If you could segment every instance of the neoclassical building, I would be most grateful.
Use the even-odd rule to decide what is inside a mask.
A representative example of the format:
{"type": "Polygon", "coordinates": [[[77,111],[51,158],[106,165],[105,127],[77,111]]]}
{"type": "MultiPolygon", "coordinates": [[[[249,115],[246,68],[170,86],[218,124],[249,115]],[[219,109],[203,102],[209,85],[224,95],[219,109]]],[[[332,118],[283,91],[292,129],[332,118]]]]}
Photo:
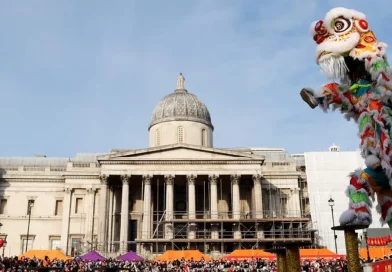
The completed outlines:
{"type": "Polygon", "coordinates": [[[43,156],[20,158],[0,158],[0,238],[7,239],[4,255],[17,255],[28,249],[60,249],[68,254],[77,255],[95,249],[108,257],[133,250],[148,258],[170,249],[198,249],[205,253],[218,255],[239,248],[263,248],[277,241],[312,241],[307,194],[303,185],[304,173],[296,160],[289,156],[282,148],[213,148],[213,133],[214,129],[208,109],[197,97],[186,90],[184,76],[180,74],[177,80],[177,89],[159,102],[153,112],[149,130],[149,148],[134,150],[123,149],[101,154],[78,154],[73,158],[50,158],[43,156]]]}

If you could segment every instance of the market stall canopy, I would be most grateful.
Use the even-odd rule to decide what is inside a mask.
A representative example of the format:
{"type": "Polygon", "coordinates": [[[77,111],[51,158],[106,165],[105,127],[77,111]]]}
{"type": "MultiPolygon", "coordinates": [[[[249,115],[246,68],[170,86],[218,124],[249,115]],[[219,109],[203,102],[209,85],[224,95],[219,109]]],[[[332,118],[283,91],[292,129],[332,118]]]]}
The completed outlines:
{"type": "Polygon", "coordinates": [[[125,254],[120,256],[117,258],[118,260],[127,261],[141,261],[144,259],[138,255],[134,252],[133,251],[129,251],[129,252],[125,254]]]}
{"type": "Polygon", "coordinates": [[[77,257],[77,260],[88,261],[104,261],[105,259],[105,257],[104,257],[95,251],[94,250],[90,252],[83,255],[79,257],[77,257]]]}
{"type": "Polygon", "coordinates": [[[236,261],[241,261],[251,259],[266,259],[271,260],[275,259],[275,255],[272,254],[263,250],[235,250],[230,254],[223,257],[223,259],[231,261],[238,260],[236,261]]]}
{"type": "Polygon", "coordinates": [[[153,260],[158,261],[171,261],[184,259],[186,260],[190,260],[192,259],[197,261],[203,259],[206,261],[210,261],[211,259],[209,256],[205,255],[198,250],[178,250],[180,251],[173,250],[169,250],[164,253],[155,259],[153,260]]]}
{"type": "MultiPolygon", "coordinates": [[[[380,258],[384,258],[384,256],[388,256],[392,254],[392,248],[390,247],[370,247],[369,250],[369,254],[371,259],[380,258]]],[[[367,252],[366,248],[362,248],[359,251],[360,258],[367,259],[367,252]]]]}
{"type": "Polygon", "coordinates": [[[324,249],[300,249],[300,255],[301,259],[321,259],[319,258],[328,259],[336,259],[344,257],[344,255],[340,255],[333,252],[328,249],[324,249]]]}
{"type": "Polygon", "coordinates": [[[67,260],[72,259],[72,258],[66,255],[60,250],[30,250],[26,252],[20,255],[19,254],[19,258],[25,257],[26,258],[35,258],[44,259],[46,255],[51,260],[57,259],[62,260],[67,260]]]}

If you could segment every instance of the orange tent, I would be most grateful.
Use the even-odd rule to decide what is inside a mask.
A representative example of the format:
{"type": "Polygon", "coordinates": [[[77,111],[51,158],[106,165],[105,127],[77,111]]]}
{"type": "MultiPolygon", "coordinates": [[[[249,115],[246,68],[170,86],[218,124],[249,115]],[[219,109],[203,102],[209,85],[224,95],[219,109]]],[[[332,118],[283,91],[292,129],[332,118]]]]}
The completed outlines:
{"type": "Polygon", "coordinates": [[[26,258],[35,258],[44,259],[45,256],[49,256],[47,257],[51,260],[55,259],[64,260],[68,260],[72,258],[68,256],[63,253],[62,251],[58,250],[30,250],[26,252],[20,255],[19,254],[19,258],[25,257],[26,258]]]}
{"type": "MultiPolygon", "coordinates": [[[[378,258],[382,258],[385,256],[390,256],[388,255],[392,254],[392,248],[388,247],[370,247],[369,250],[369,254],[371,259],[378,258]]],[[[362,248],[359,251],[360,258],[367,259],[367,250],[366,248],[362,248]]]]}
{"type": "Polygon", "coordinates": [[[333,252],[328,249],[300,249],[300,257],[303,259],[316,259],[320,258],[327,259],[331,259],[344,257],[343,255],[339,255],[333,252]]]}
{"type": "Polygon", "coordinates": [[[153,260],[156,261],[170,261],[179,260],[183,258],[186,260],[191,260],[189,259],[197,260],[201,260],[203,257],[205,261],[210,261],[211,259],[209,256],[205,255],[198,250],[178,250],[180,251],[173,250],[169,250],[164,253],[158,257],[153,260]]]}
{"type": "Polygon", "coordinates": [[[270,253],[263,250],[235,250],[230,254],[223,257],[223,259],[230,260],[236,260],[238,261],[252,259],[256,259],[258,258],[272,260],[276,257],[274,255],[270,253]]]}

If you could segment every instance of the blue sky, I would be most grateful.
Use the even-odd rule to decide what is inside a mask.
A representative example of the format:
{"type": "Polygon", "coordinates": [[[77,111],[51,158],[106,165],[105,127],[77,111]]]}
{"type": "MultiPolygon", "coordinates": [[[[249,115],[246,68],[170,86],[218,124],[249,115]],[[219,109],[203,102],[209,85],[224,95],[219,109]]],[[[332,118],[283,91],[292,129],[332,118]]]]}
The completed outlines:
{"type": "Polygon", "coordinates": [[[30,156],[36,154],[71,157],[78,152],[106,152],[113,148],[142,148],[148,146],[148,127],[153,109],[160,99],[175,89],[178,72],[185,74],[187,89],[198,96],[209,108],[215,128],[214,143],[216,147],[283,147],[290,153],[325,150],[334,142],[344,150],[355,150],[359,144],[355,124],[347,122],[339,112],[326,114],[319,110],[312,110],[300,100],[299,91],[306,86],[316,88],[327,82],[314,62],[315,45],[309,34],[310,22],[323,18],[330,8],[340,6],[358,9],[366,14],[370,25],[380,40],[392,45],[390,27],[383,23],[390,21],[392,8],[389,0],[378,0],[376,5],[369,1],[319,1],[313,0],[215,1],[146,1],[80,1],[76,0],[30,1],[0,1],[0,73],[1,125],[0,156],[30,156]]]}

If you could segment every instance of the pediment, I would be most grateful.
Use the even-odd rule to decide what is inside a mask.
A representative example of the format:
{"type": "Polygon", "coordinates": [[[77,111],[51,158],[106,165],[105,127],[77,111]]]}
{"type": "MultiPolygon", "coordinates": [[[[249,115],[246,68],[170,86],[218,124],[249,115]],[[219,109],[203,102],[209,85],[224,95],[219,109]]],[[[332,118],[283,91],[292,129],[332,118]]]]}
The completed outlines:
{"type": "Polygon", "coordinates": [[[259,160],[264,160],[264,156],[259,156],[247,154],[239,152],[228,151],[223,149],[219,149],[181,144],[165,146],[144,149],[134,150],[116,151],[106,155],[100,156],[96,159],[100,161],[104,161],[108,160],[112,161],[119,160],[259,160]]]}

